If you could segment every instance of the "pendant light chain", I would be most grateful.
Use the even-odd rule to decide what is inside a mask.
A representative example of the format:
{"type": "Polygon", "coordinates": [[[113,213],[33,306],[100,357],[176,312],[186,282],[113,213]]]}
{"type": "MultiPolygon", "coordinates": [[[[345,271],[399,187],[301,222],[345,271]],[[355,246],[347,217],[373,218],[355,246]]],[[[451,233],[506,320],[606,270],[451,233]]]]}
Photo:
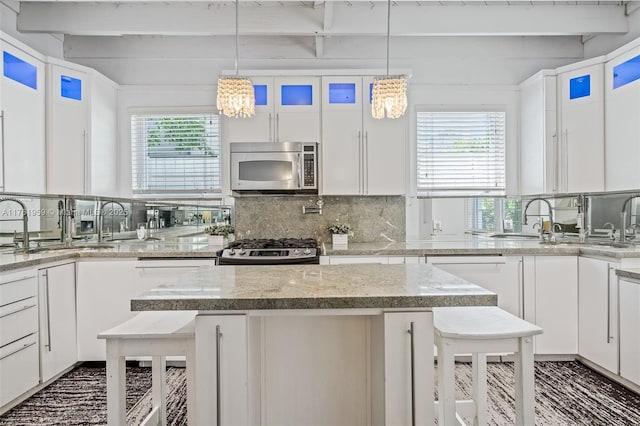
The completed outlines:
{"type": "Polygon", "coordinates": [[[407,106],[407,97],[406,92],[407,80],[405,75],[391,76],[389,67],[390,55],[390,22],[391,0],[387,0],[387,17],[386,62],[386,75],[383,77],[375,77],[372,92],[372,117],[376,119],[389,118],[393,119],[401,117],[405,113],[407,106]]]}
{"type": "Polygon", "coordinates": [[[238,71],[239,41],[239,37],[238,16],[238,0],[236,0],[235,3],[235,75],[238,76],[238,71]]]}
{"type": "Polygon", "coordinates": [[[390,45],[390,16],[391,0],[388,0],[387,17],[387,36],[386,57],[386,75],[389,76],[389,67],[390,45]]]}
{"type": "Polygon", "coordinates": [[[239,76],[239,0],[235,0],[235,75],[226,77],[223,76],[218,79],[217,102],[217,107],[225,116],[232,117],[252,117],[255,113],[255,101],[254,88],[249,78],[239,76]]]}

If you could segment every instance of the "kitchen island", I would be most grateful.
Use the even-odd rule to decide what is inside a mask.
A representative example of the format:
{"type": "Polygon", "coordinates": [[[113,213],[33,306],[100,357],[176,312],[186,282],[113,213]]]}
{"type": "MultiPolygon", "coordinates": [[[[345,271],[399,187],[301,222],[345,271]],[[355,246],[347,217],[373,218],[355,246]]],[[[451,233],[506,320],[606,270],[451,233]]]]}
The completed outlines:
{"type": "Polygon", "coordinates": [[[498,299],[495,294],[429,265],[414,264],[410,265],[317,265],[217,267],[202,269],[181,279],[181,283],[163,285],[134,298],[131,303],[132,310],[196,310],[196,364],[197,424],[213,424],[219,415],[221,424],[322,424],[343,425],[366,424],[411,424],[412,416],[417,424],[433,424],[433,352],[432,307],[447,306],[495,305],[498,299]]]}

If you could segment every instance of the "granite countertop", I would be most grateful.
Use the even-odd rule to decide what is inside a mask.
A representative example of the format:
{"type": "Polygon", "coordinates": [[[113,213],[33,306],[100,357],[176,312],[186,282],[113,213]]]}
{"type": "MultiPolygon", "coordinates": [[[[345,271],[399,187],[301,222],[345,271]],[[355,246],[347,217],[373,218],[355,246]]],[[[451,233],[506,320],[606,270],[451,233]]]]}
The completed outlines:
{"type": "Polygon", "coordinates": [[[616,275],[621,278],[627,278],[640,281],[640,268],[630,268],[626,269],[622,268],[624,269],[617,269],[616,271],[616,275]]]}
{"type": "Polygon", "coordinates": [[[323,244],[323,255],[334,255],[399,256],[459,255],[576,255],[599,256],[618,258],[640,257],[640,246],[633,246],[621,248],[595,244],[579,244],[572,242],[562,242],[555,244],[542,243],[536,239],[513,239],[501,238],[471,237],[470,238],[442,239],[400,242],[348,243],[348,249],[333,249],[331,244],[323,244]]]}
{"type": "MultiPolygon", "coordinates": [[[[215,246],[209,246],[206,235],[195,236],[169,238],[165,240],[157,240],[141,241],[135,240],[112,243],[107,241],[101,244],[102,248],[91,248],[92,243],[78,244],[79,247],[52,250],[33,253],[10,252],[0,253],[0,272],[70,259],[85,258],[211,258],[217,257],[217,251],[223,247],[215,246]]],[[[96,243],[92,244],[97,247],[96,243]]]]}
{"type": "Polygon", "coordinates": [[[245,311],[250,310],[392,308],[425,308],[439,306],[497,305],[496,294],[432,266],[424,264],[396,265],[361,264],[357,265],[287,265],[265,266],[219,266],[200,269],[181,278],[179,283],[166,283],[131,300],[132,311],[155,310],[198,310],[209,311],[224,310],[245,311]]]}
{"type": "MultiPolygon", "coordinates": [[[[640,246],[632,246],[625,248],[618,248],[593,244],[560,243],[554,245],[542,244],[536,239],[504,239],[473,236],[466,238],[460,238],[397,242],[349,243],[348,250],[334,250],[330,244],[323,244],[321,254],[326,255],[357,256],[361,255],[372,256],[484,255],[578,255],[608,257],[618,259],[640,257],[640,246]]],[[[218,246],[209,246],[205,235],[201,234],[194,236],[171,237],[161,240],[140,241],[134,240],[107,244],[113,246],[108,248],[76,248],[28,254],[14,253],[10,250],[0,254],[0,272],[29,267],[68,259],[87,258],[210,258],[217,257],[218,246]]]]}

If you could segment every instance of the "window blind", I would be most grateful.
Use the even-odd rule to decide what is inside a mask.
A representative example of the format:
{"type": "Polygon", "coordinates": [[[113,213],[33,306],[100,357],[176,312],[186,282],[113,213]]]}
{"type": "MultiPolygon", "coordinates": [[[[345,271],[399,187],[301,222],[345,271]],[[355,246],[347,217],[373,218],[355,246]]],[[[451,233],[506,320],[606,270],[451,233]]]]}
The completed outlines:
{"type": "Polygon", "coordinates": [[[417,115],[417,190],[420,195],[448,196],[505,195],[505,112],[419,111],[417,115]]]}
{"type": "Polygon", "coordinates": [[[209,191],[216,192],[221,190],[221,168],[220,159],[221,145],[219,116],[215,114],[134,114],[131,118],[132,166],[132,189],[134,193],[176,193],[209,191]]]}

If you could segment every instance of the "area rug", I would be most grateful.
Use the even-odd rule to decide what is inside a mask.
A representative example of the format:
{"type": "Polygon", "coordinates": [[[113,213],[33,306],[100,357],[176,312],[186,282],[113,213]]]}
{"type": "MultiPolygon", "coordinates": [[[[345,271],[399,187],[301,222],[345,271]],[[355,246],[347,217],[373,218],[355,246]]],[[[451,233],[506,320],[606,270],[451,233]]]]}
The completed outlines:
{"type": "MultiPolygon", "coordinates": [[[[640,396],[596,373],[578,362],[535,362],[536,425],[589,426],[618,426],[640,425],[640,396]]],[[[33,425],[97,425],[106,423],[106,380],[104,367],[92,367],[80,366],[10,411],[0,418],[0,426],[33,425]]],[[[501,426],[514,424],[513,363],[488,363],[488,424],[501,426]]],[[[151,409],[151,368],[127,367],[127,424],[138,425],[151,409]]],[[[171,367],[167,370],[168,392],[168,425],[181,426],[186,424],[186,385],[184,369],[171,367]]],[[[457,398],[470,398],[471,365],[467,363],[456,363],[457,398]]]]}

